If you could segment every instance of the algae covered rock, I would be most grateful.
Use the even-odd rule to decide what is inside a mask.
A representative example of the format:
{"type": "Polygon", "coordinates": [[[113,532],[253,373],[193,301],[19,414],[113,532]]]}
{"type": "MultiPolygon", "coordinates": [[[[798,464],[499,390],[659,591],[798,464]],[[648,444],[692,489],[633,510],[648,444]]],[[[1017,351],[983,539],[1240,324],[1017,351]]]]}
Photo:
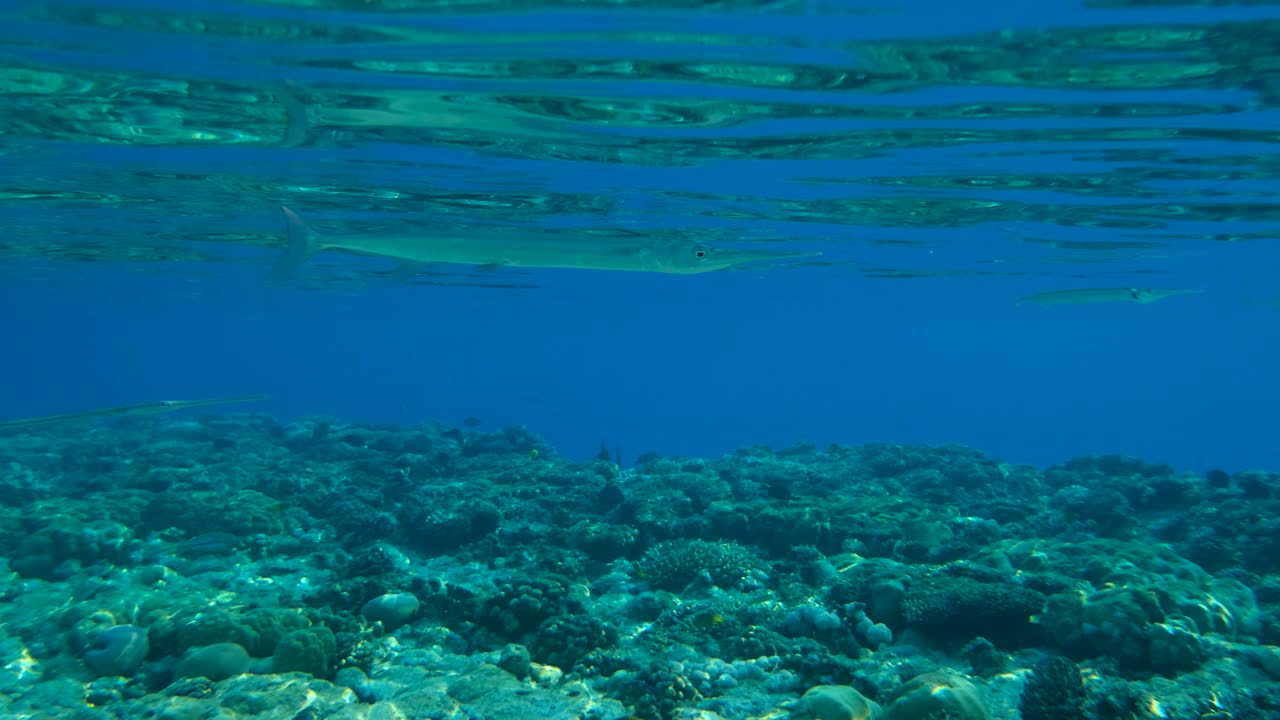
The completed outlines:
{"type": "Polygon", "coordinates": [[[101,561],[125,563],[133,537],[132,530],[119,523],[106,520],[84,521],[68,516],[56,516],[49,519],[47,525],[23,537],[10,563],[13,569],[24,577],[52,580],[63,579],[73,573],[78,566],[86,566],[101,561]]]}
{"type": "Polygon", "coordinates": [[[272,658],[272,672],[277,673],[300,672],[319,678],[327,678],[331,676],[336,659],[337,648],[336,637],[328,627],[317,626],[291,632],[279,641],[272,658]]]}
{"type": "Polygon", "coordinates": [[[852,687],[836,685],[823,685],[814,687],[807,691],[791,710],[788,720],[879,720],[883,713],[881,706],[864,696],[852,687]]]}
{"type": "Polygon", "coordinates": [[[158,494],[148,507],[145,518],[154,518],[154,529],[162,530],[168,527],[181,527],[192,536],[218,532],[224,532],[243,537],[259,533],[270,535],[282,532],[285,526],[280,502],[256,490],[244,490],[233,492],[202,491],[166,492],[158,494]]]}
{"type": "Polygon", "coordinates": [[[902,601],[902,612],[906,622],[933,637],[961,640],[980,635],[1013,644],[1028,644],[1039,636],[1039,628],[1030,620],[1044,608],[1046,597],[1033,589],[1010,584],[980,582],[967,577],[932,576],[922,578],[911,586],[902,601]]]}
{"type": "Polygon", "coordinates": [[[193,649],[179,662],[175,671],[175,678],[189,678],[202,677],[215,682],[248,672],[252,661],[244,647],[236,643],[224,642],[193,649]]]}
{"type": "Polygon", "coordinates": [[[979,689],[965,677],[956,673],[944,671],[936,671],[922,674],[904,683],[892,692],[888,698],[885,720],[928,720],[944,716],[950,720],[989,720],[989,714],[979,689]]]}
{"type": "Polygon", "coordinates": [[[181,652],[191,648],[207,646],[223,643],[234,643],[246,649],[255,644],[255,634],[233,612],[219,609],[204,611],[194,608],[174,618],[173,622],[176,633],[176,651],[181,652]]]}
{"type": "Polygon", "coordinates": [[[1079,593],[1060,593],[1050,598],[1045,616],[1045,626],[1050,640],[1069,653],[1081,656],[1104,653],[1116,658],[1122,668],[1129,670],[1149,670],[1169,674],[1195,670],[1206,658],[1207,652],[1194,624],[1175,611],[1174,596],[1161,588],[1145,587],[1112,587],[1087,595],[1079,593]]]}
{"type": "Polygon", "coordinates": [[[238,623],[247,629],[249,636],[246,648],[254,657],[262,657],[271,655],[281,640],[292,632],[309,627],[310,620],[299,611],[283,608],[255,608],[245,612],[238,617],[238,623]]]}
{"type": "Polygon", "coordinates": [[[386,630],[391,631],[407,623],[419,610],[420,604],[416,596],[406,593],[388,593],[369,600],[361,609],[361,614],[373,622],[380,622],[386,630]]]}
{"type": "Polygon", "coordinates": [[[113,676],[131,676],[144,662],[150,650],[146,631],[141,628],[130,625],[117,625],[99,633],[91,640],[88,648],[83,651],[82,658],[88,668],[100,677],[113,676]]]}
{"type": "Polygon", "coordinates": [[[310,621],[298,611],[284,608],[256,608],[241,612],[225,609],[209,609],[191,605],[172,612],[162,605],[151,609],[141,616],[148,622],[152,647],[173,654],[180,654],[191,648],[226,642],[233,642],[242,646],[254,657],[270,656],[281,639],[291,632],[308,627],[310,621]]]}

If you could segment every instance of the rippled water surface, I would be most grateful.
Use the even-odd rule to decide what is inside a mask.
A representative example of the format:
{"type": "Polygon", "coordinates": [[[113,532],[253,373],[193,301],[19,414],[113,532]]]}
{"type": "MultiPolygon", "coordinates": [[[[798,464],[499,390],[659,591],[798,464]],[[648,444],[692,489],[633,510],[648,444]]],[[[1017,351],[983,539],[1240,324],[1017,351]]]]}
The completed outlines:
{"type": "MultiPolygon", "coordinates": [[[[6,227],[0,253],[70,262],[117,260],[142,267],[177,260],[271,264],[282,242],[282,203],[333,234],[408,229],[435,232],[591,233],[602,241],[681,237],[822,252],[784,265],[856,277],[1021,276],[1009,296],[1079,286],[1192,287],[1245,281],[1230,273],[1205,280],[1194,272],[1207,263],[1256,271],[1252,254],[1280,235],[1280,8],[1275,3],[1085,2],[927,4],[916,2],[475,2],[382,1],[8,2],[0,12],[0,190],[6,227]]],[[[394,274],[394,266],[328,254],[304,272],[318,287],[394,274]]],[[[532,287],[537,274],[452,268],[420,271],[410,282],[532,287]]],[[[1241,291],[1250,303],[1275,302],[1276,292],[1254,272],[1241,291]]]]}

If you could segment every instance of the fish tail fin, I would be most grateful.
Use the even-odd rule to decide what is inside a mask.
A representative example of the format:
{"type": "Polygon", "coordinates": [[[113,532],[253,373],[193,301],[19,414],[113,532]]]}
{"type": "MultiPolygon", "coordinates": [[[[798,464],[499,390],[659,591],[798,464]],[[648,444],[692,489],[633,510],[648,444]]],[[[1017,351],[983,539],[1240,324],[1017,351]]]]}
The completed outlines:
{"type": "Polygon", "coordinates": [[[278,277],[283,277],[289,275],[313,256],[324,249],[324,245],[320,242],[312,229],[290,208],[282,206],[282,210],[286,220],[287,234],[287,247],[284,255],[275,267],[274,274],[278,277]]]}
{"type": "Polygon", "coordinates": [[[310,123],[307,107],[301,100],[297,91],[299,87],[296,82],[287,80],[276,89],[277,96],[284,106],[286,114],[286,125],[284,135],[281,140],[281,146],[290,148],[297,147],[306,143],[310,130],[310,123]]]}

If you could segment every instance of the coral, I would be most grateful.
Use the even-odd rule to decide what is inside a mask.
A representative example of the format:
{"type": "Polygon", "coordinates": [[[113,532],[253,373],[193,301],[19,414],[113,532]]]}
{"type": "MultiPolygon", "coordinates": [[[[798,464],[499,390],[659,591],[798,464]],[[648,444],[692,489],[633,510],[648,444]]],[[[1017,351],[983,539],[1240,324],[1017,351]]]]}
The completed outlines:
{"type": "Polygon", "coordinates": [[[549,618],[540,626],[529,648],[532,657],[539,662],[567,669],[572,668],[577,661],[592,651],[612,646],[618,641],[618,634],[613,626],[597,618],[586,615],[568,615],[549,618]]]}
{"type": "Polygon", "coordinates": [[[1043,622],[1048,639],[1067,653],[1082,656],[1104,654],[1115,658],[1124,670],[1138,672],[1153,671],[1171,675],[1196,669],[1206,659],[1207,653],[1194,618],[1201,615],[1201,622],[1212,625],[1216,621],[1214,613],[1189,601],[1191,590],[1171,581],[1164,588],[1115,586],[1087,595],[1073,592],[1059,593],[1049,598],[1043,622]]]}
{"type": "Polygon", "coordinates": [[[24,536],[13,555],[11,563],[14,570],[26,577],[54,580],[71,573],[79,567],[102,561],[121,563],[126,561],[133,533],[128,528],[113,521],[103,520],[85,522],[69,516],[54,516],[44,527],[24,536]]]}
{"type": "Polygon", "coordinates": [[[726,656],[732,658],[749,659],[767,656],[780,656],[786,654],[794,643],[778,633],[768,629],[759,627],[749,627],[743,633],[729,638],[725,645],[726,656]]]}
{"type": "Polygon", "coordinates": [[[332,504],[328,506],[325,515],[333,525],[337,533],[350,543],[367,543],[391,537],[398,531],[398,520],[390,513],[380,510],[376,506],[357,497],[338,496],[332,504]]]}
{"type": "Polygon", "coordinates": [[[400,525],[405,538],[422,549],[431,552],[442,552],[456,549],[471,542],[477,541],[496,530],[501,520],[501,514],[493,505],[486,502],[466,502],[444,507],[437,506],[427,507],[406,506],[399,513],[400,525]]]}
{"type": "Polygon", "coordinates": [[[575,544],[586,553],[588,557],[599,562],[606,562],[629,554],[636,546],[638,537],[636,531],[628,526],[587,521],[574,528],[575,544]]]}
{"type": "Polygon", "coordinates": [[[180,527],[192,536],[216,532],[227,532],[241,537],[261,533],[270,535],[282,532],[285,526],[280,502],[256,490],[242,490],[235,492],[201,491],[170,491],[159,494],[148,506],[144,516],[148,529],[162,530],[171,527],[180,527]]]}
{"type": "Polygon", "coordinates": [[[283,637],[277,645],[272,658],[272,671],[277,673],[296,672],[306,673],[318,678],[330,678],[336,663],[337,645],[334,633],[325,626],[316,626],[310,628],[294,631],[283,637]]]}
{"type": "Polygon", "coordinates": [[[347,566],[347,577],[373,577],[391,572],[396,569],[396,556],[383,545],[370,545],[355,552],[347,566]]]}
{"type": "Polygon", "coordinates": [[[834,654],[819,642],[806,638],[801,638],[794,641],[789,650],[779,655],[782,667],[792,671],[807,683],[848,683],[856,676],[856,670],[852,661],[842,655],[834,654]]]}
{"type": "Polygon", "coordinates": [[[139,627],[127,625],[117,625],[95,635],[88,648],[84,650],[82,657],[86,665],[98,676],[130,676],[143,664],[150,650],[146,631],[139,627]]]}
{"type": "Polygon", "coordinates": [[[472,433],[467,436],[463,449],[463,455],[467,457],[482,455],[507,455],[514,454],[528,457],[535,453],[539,456],[550,454],[550,449],[541,438],[523,425],[507,427],[498,432],[486,433],[472,433]]]}
{"type": "Polygon", "coordinates": [[[89,438],[33,433],[3,438],[13,498],[33,490],[29,507],[0,506],[0,602],[0,717],[287,717],[302,720],[395,711],[409,717],[525,717],[618,720],[631,712],[649,720],[792,716],[809,720],[872,720],[880,703],[882,720],[973,720],[993,716],[1041,720],[1280,717],[1280,652],[1280,583],[1265,574],[1280,565],[1280,477],[1256,472],[1196,478],[1124,458],[1086,459],[1046,471],[1000,463],[967,449],[900,446],[754,448],[712,459],[651,458],[633,468],[560,459],[524,434],[308,421],[282,425],[265,418],[102,425],[89,438]],[[1016,660],[1062,652],[1019,679],[1016,660]],[[972,677],[931,671],[963,666],[972,677]]]}
{"type": "Polygon", "coordinates": [[[476,619],[482,625],[511,640],[521,640],[525,634],[533,632],[545,621],[558,615],[570,615],[583,612],[584,608],[580,599],[571,594],[567,583],[551,578],[539,580],[522,580],[502,584],[481,603],[476,619]]]}
{"type": "Polygon", "coordinates": [[[1023,720],[1087,720],[1086,704],[1087,696],[1080,670],[1075,663],[1062,656],[1055,656],[1037,666],[1027,678],[1019,699],[1019,708],[1023,720]]]}
{"type": "Polygon", "coordinates": [[[310,623],[309,619],[298,611],[282,608],[255,608],[246,611],[237,617],[238,624],[248,632],[246,648],[252,656],[261,657],[271,655],[281,639],[290,633],[307,627],[310,623]]]}
{"type": "Polygon", "coordinates": [[[518,679],[523,680],[530,674],[532,659],[529,650],[522,645],[514,644],[508,644],[501,651],[495,664],[510,673],[518,679]]]}
{"type": "MultiPolygon", "coordinates": [[[[211,609],[206,611],[191,609],[180,612],[172,621],[176,630],[176,647],[164,648],[171,652],[179,653],[189,648],[213,645],[220,643],[233,643],[243,648],[254,647],[258,650],[257,634],[242,622],[239,617],[232,612],[220,609],[211,609]]],[[[154,635],[163,633],[153,625],[151,631],[154,635]]],[[[153,636],[153,645],[163,646],[163,642],[155,642],[153,636]]]]}
{"type": "Polygon", "coordinates": [[[982,677],[990,677],[1006,671],[1007,659],[989,640],[982,637],[976,637],[961,649],[960,655],[970,663],[973,673],[982,677]]]}
{"type": "Polygon", "coordinates": [[[250,666],[250,657],[244,648],[237,643],[225,642],[192,649],[178,664],[175,670],[175,677],[180,678],[202,677],[214,682],[247,672],[250,666]]]}
{"type": "Polygon", "coordinates": [[[365,603],[360,613],[372,622],[380,622],[386,630],[392,631],[410,621],[420,608],[420,603],[416,597],[407,593],[389,593],[374,598],[365,603]]]}
{"type": "Polygon", "coordinates": [[[832,633],[841,629],[842,621],[837,614],[823,607],[811,604],[795,606],[782,617],[777,627],[784,634],[791,637],[823,635],[832,633]]]}
{"type": "Polygon", "coordinates": [[[846,686],[821,685],[811,688],[802,697],[791,711],[789,720],[879,720],[883,711],[879,705],[865,697],[854,688],[846,686]]]}
{"type": "Polygon", "coordinates": [[[1046,597],[1039,592],[1020,586],[979,582],[965,577],[930,576],[913,583],[902,600],[902,612],[907,623],[937,637],[967,640],[979,634],[994,641],[1025,642],[1036,628],[1029,619],[1043,610],[1046,597]]]}
{"type": "Polygon", "coordinates": [[[887,699],[885,720],[931,720],[943,716],[949,720],[988,720],[989,716],[985,703],[977,687],[962,675],[944,671],[935,671],[916,676],[893,691],[887,699]]]}
{"type": "Polygon", "coordinates": [[[689,678],[683,665],[674,661],[654,663],[639,671],[625,674],[622,686],[617,689],[618,694],[627,700],[637,717],[643,720],[672,720],[678,708],[695,703],[702,697],[689,678]]]}
{"type": "Polygon", "coordinates": [[[392,649],[378,637],[375,637],[372,628],[364,628],[357,632],[335,632],[337,643],[337,665],[341,674],[343,668],[352,668],[367,672],[371,671],[376,663],[384,661],[390,656],[392,649]]]}
{"type": "Polygon", "coordinates": [[[1094,714],[1097,720],[1160,720],[1167,717],[1161,707],[1150,694],[1133,685],[1114,678],[1108,678],[1097,691],[1098,698],[1094,705],[1094,714]]]}
{"type": "Polygon", "coordinates": [[[673,591],[681,590],[700,576],[704,575],[714,585],[725,588],[733,588],[742,584],[759,564],[754,555],[735,543],[694,540],[686,542],[671,541],[660,543],[646,551],[640,562],[640,566],[646,577],[654,587],[673,591]]]}

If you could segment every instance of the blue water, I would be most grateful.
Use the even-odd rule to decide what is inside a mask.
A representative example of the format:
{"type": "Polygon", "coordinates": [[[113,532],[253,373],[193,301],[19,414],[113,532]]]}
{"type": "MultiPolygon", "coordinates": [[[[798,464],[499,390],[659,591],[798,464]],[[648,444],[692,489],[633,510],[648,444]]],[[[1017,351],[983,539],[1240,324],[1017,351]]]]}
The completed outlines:
{"type": "Polygon", "coordinates": [[[487,427],[524,423],[569,457],[591,457],[604,441],[624,453],[712,455],[753,443],[836,442],[965,443],[1012,461],[1046,464],[1089,453],[1125,453],[1190,469],[1276,467],[1280,303],[1280,113],[1280,8],[1276,4],[919,2],[723,3],[694,10],[661,3],[209,2],[9,2],[0,9],[0,323],[0,416],[23,417],[173,398],[269,393],[255,409],[286,417],[316,415],[404,423],[479,417],[487,427]],[[433,266],[408,279],[387,259],[324,252],[284,283],[268,277],[284,246],[283,203],[328,233],[375,233],[391,228],[590,230],[822,251],[821,258],[700,275],[433,266]],[[1197,288],[1206,292],[1141,304],[1015,305],[1019,297],[1055,290],[1103,287],[1197,288]],[[280,89],[290,82],[309,118],[301,142],[291,141],[280,89]]]}

